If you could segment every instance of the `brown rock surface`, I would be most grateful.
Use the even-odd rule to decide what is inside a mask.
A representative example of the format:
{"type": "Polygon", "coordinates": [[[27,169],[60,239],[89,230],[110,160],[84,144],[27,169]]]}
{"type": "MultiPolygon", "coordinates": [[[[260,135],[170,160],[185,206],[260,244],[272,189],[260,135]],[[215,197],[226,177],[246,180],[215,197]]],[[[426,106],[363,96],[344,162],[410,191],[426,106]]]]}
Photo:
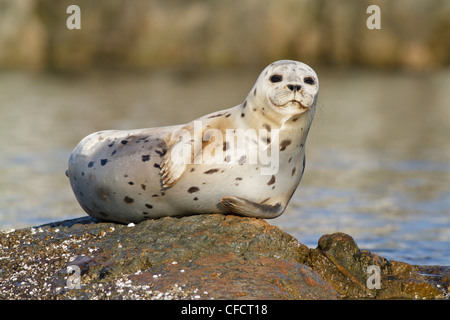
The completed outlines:
{"type": "Polygon", "coordinates": [[[260,219],[220,215],[203,215],[178,218],[170,217],[146,221],[136,225],[123,225],[98,221],[88,217],[58,222],[39,227],[0,232],[0,299],[325,299],[348,298],[426,298],[430,299],[445,298],[448,293],[448,268],[419,267],[396,261],[390,261],[366,251],[361,251],[350,236],[340,233],[322,236],[316,249],[310,249],[279,229],[260,219]],[[368,289],[366,283],[368,276],[366,268],[371,265],[378,265],[381,271],[381,289],[368,289]],[[80,288],[76,287],[77,271],[80,276],[80,288]],[[68,266],[72,266],[74,274],[68,274],[68,266]]]}
{"type": "Polygon", "coordinates": [[[324,235],[319,240],[318,247],[311,250],[309,265],[337,290],[341,298],[414,299],[427,299],[444,298],[447,286],[443,281],[439,283],[431,281],[425,274],[427,269],[392,260],[391,261],[365,250],[360,250],[352,237],[343,233],[335,233],[330,235],[324,235]],[[369,289],[367,285],[368,278],[372,273],[368,274],[369,266],[378,266],[380,271],[380,289],[369,289]]]}

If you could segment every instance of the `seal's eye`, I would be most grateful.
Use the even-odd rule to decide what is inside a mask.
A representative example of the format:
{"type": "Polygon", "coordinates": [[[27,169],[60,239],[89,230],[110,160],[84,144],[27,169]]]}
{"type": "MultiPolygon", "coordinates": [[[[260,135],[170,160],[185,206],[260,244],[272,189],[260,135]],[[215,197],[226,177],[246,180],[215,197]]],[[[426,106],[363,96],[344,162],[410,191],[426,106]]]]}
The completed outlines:
{"type": "Polygon", "coordinates": [[[305,79],[304,77],[304,82],[307,84],[312,85],[316,84],[315,83],[314,79],[311,77],[306,77],[305,79]]]}
{"type": "Polygon", "coordinates": [[[272,83],[281,82],[282,80],[282,76],[280,75],[272,75],[270,78],[270,80],[272,83]]]}

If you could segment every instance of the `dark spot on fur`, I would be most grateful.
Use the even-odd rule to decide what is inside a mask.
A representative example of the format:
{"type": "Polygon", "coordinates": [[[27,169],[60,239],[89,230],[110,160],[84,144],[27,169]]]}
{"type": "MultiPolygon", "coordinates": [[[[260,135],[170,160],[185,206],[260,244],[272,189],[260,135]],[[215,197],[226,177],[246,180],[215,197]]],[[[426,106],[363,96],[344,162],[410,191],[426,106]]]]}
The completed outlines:
{"type": "Polygon", "coordinates": [[[293,176],[294,175],[296,171],[296,167],[295,166],[292,170],[291,176],[293,176]]]}
{"type": "Polygon", "coordinates": [[[303,164],[302,175],[304,173],[306,161],[306,157],[304,157],[303,160],[303,164]]]}
{"type": "Polygon", "coordinates": [[[114,144],[116,142],[113,141],[112,143],[107,146],[111,148],[114,144]]]}
{"type": "Polygon", "coordinates": [[[158,197],[158,194],[153,194],[152,197],[158,197]]]}
{"type": "Polygon", "coordinates": [[[195,168],[191,168],[190,172],[194,172],[195,170],[195,168]]]}
{"type": "Polygon", "coordinates": [[[257,88],[255,88],[253,94],[255,96],[256,96],[257,90],[257,88]]]}
{"type": "Polygon", "coordinates": [[[231,116],[230,112],[229,115],[228,113],[225,117],[227,118],[231,116]]]}
{"type": "Polygon", "coordinates": [[[104,166],[105,166],[108,161],[108,159],[101,159],[101,165],[104,166]]]}
{"type": "Polygon", "coordinates": [[[163,150],[155,150],[156,153],[162,157],[166,154],[167,150],[165,149],[161,149],[163,150]]]}
{"type": "Polygon", "coordinates": [[[291,140],[287,139],[285,140],[283,140],[280,145],[280,151],[284,151],[288,145],[289,146],[291,144],[291,140]]]}
{"type": "Polygon", "coordinates": [[[161,169],[160,164],[156,163],[154,163],[154,167],[160,169],[161,169]]]}
{"type": "Polygon", "coordinates": [[[142,214],[147,215],[149,213],[147,212],[142,212],[142,214]]]}
{"type": "Polygon", "coordinates": [[[264,122],[263,127],[269,132],[271,132],[271,126],[269,124],[265,123],[264,122]]]}
{"type": "Polygon", "coordinates": [[[150,160],[150,155],[142,155],[142,161],[145,162],[150,160]]]}
{"type": "Polygon", "coordinates": [[[145,184],[141,184],[141,186],[142,190],[146,190],[146,185],[145,184]]]}
{"type": "Polygon", "coordinates": [[[219,114],[215,114],[208,117],[208,119],[222,116],[223,115],[225,114],[223,113],[217,113],[219,114]]]}
{"type": "Polygon", "coordinates": [[[151,209],[154,207],[150,204],[145,204],[145,208],[146,207],[150,209],[151,209]]]}
{"type": "Polygon", "coordinates": [[[267,144],[270,144],[271,142],[271,138],[270,137],[266,137],[262,136],[261,139],[261,140],[267,144]]]}
{"type": "Polygon", "coordinates": [[[229,155],[225,157],[224,161],[227,162],[227,163],[231,161],[231,156],[229,155]]]}
{"type": "Polygon", "coordinates": [[[128,176],[128,174],[124,174],[124,177],[127,178],[128,176]]]}
{"type": "Polygon", "coordinates": [[[161,196],[164,196],[165,194],[165,192],[161,192],[161,196]]]}
{"type": "Polygon", "coordinates": [[[238,160],[238,164],[240,165],[243,165],[245,163],[246,159],[246,155],[245,155],[241,156],[242,157],[238,160]]]}
{"type": "Polygon", "coordinates": [[[247,101],[244,101],[243,108],[245,108],[247,104],[247,101]]]}
{"type": "Polygon", "coordinates": [[[89,168],[93,167],[93,166],[95,162],[91,161],[92,162],[89,162],[88,166],[89,168]]]}
{"type": "Polygon", "coordinates": [[[120,142],[124,145],[125,145],[129,142],[127,140],[123,140],[120,142]]]}
{"type": "Polygon", "coordinates": [[[214,169],[210,169],[204,172],[204,174],[211,174],[215,173],[219,171],[219,169],[215,168],[214,169]]]}
{"type": "Polygon", "coordinates": [[[83,172],[81,172],[81,175],[84,176],[86,174],[83,172]]]}
{"type": "Polygon", "coordinates": [[[197,201],[198,201],[198,198],[196,197],[192,200],[197,201]]]}
{"type": "Polygon", "coordinates": [[[199,191],[199,188],[194,186],[195,187],[190,187],[188,190],[189,193],[194,193],[199,191]]]}
{"type": "Polygon", "coordinates": [[[148,142],[148,140],[145,140],[149,137],[147,135],[146,137],[142,137],[138,139],[137,139],[136,143],[139,143],[143,141],[144,142],[148,142]]]}
{"type": "Polygon", "coordinates": [[[294,122],[298,120],[298,117],[296,117],[291,120],[294,122]]]}
{"type": "Polygon", "coordinates": [[[135,182],[131,181],[127,183],[130,185],[134,185],[134,183],[135,182]]]}
{"type": "Polygon", "coordinates": [[[241,117],[245,117],[245,113],[241,113],[241,117]]]}
{"type": "Polygon", "coordinates": [[[134,202],[134,199],[127,196],[125,196],[124,201],[125,203],[129,204],[134,202]]]}
{"type": "Polygon", "coordinates": [[[227,141],[223,143],[223,151],[227,151],[225,150],[229,149],[230,145],[228,141],[227,141]]]}
{"type": "Polygon", "coordinates": [[[275,180],[275,176],[273,174],[270,180],[269,180],[267,184],[270,185],[274,184],[276,179],[275,180]]]}
{"type": "Polygon", "coordinates": [[[290,157],[288,161],[289,164],[292,160],[292,157],[290,157]]]}
{"type": "Polygon", "coordinates": [[[114,150],[111,154],[111,156],[114,156],[116,154],[117,150],[114,150]]]}
{"type": "Polygon", "coordinates": [[[234,180],[241,181],[244,179],[242,177],[238,177],[234,180]]]}
{"type": "Polygon", "coordinates": [[[108,201],[110,200],[109,195],[109,194],[108,190],[101,187],[97,189],[97,195],[100,199],[104,201],[108,201]]]}

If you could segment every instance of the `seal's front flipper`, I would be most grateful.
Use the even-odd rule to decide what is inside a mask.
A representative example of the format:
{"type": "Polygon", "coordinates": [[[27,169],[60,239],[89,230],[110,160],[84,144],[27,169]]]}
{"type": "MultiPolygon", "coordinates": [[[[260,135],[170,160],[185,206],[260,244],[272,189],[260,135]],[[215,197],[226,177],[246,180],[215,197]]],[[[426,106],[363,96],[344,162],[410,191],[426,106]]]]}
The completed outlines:
{"type": "MultiPolygon", "coordinates": [[[[189,164],[201,164],[203,159],[204,149],[211,143],[215,142],[215,136],[211,136],[204,132],[207,128],[203,128],[201,123],[197,124],[194,120],[194,123],[190,123],[182,127],[172,134],[170,138],[171,142],[168,149],[161,162],[160,167],[161,183],[163,188],[168,188],[174,185],[179,180],[189,164]]],[[[220,142],[220,147],[222,146],[222,142],[220,142]]]]}
{"type": "Polygon", "coordinates": [[[285,208],[279,203],[273,205],[259,204],[242,198],[230,196],[226,196],[221,199],[221,204],[232,213],[244,216],[251,217],[260,218],[264,218],[268,219],[277,217],[283,213],[285,208]]]}
{"type": "Polygon", "coordinates": [[[173,148],[170,148],[164,157],[160,165],[161,169],[160,170],[162,187],[167,188],[172,186],[176,183],[185,170],[187,164],[175,161],[172,157],[172,152],[173,148]]]}
{"type": "Polygon", "coordinates": [[[161,162],[160,167],[161,183],[163,188],[168,188],[174,185],[180,178],[184,172],[188,164],[191,164],[193,159],[195,147],[193,147],[194,139],[192,139],[194,127],[191,123],[182,127],[178,130],[174,132],[170,138],[171,142],[168,149],[161,162]]]}

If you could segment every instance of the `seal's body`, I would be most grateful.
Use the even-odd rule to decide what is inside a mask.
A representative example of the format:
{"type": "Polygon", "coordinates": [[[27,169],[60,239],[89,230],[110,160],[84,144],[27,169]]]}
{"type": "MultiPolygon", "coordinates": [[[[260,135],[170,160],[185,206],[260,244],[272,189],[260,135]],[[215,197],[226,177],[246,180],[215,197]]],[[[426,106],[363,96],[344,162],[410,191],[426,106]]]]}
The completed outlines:
{"type": "Polygon", "coordinates": [[[68,174],[72,188],[81,206],[91,216],[124,223],[141,221],[148,218],[213,213],[230,213],[253,217],[274,218],[283,213],[303,174],[305,163],[305,143],[314,114],[318,90],[318,79],[314,71],[303,63],[287,60],[281,60],[268,66],[261,74],[244,102],[238,106],[204,116],[188,124],[126,131],[111,130],[93,133],[82,140],[70,156],[68,174]]]}

